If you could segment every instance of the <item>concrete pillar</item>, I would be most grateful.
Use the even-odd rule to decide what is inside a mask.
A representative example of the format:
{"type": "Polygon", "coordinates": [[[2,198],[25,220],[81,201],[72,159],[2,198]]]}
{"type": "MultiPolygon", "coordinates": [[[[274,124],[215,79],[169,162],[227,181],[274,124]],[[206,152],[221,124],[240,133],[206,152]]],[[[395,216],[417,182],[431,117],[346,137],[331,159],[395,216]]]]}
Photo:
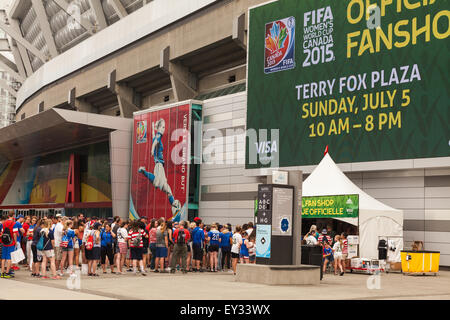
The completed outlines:
{"type": "Polygon", "coordinates": [[[69,92],[68,97],[68,103],[71,107],[73,109],[81,112],[85,112],[90,113],[94,112],[94,107],[83,99],[76,98],[76,88],[72,88],[69,92]]]}
{"type": "Polygon", "coordinates": [[[246,29],[245,20],[245,14],[243,13],[233,21],[233,30],[232,37],[233,41],[239,45],[239,46],[245,50],[246,50],[245,35],[245,27],[246,29]]]}
{"type": "Polygon", "coordinates": [[[294,186],[294,218],[293,241],[293,265],[301,265],[301,243],[302,239],[301,237],[302,221],[301,217],[302,201],[302,191],[303,175],[302,171],[288,171],[288,184],[294,186]]]}
{"type": "Polygon", "coordinates": [[[107,87],[111,92],[116,94],[118,100],[121,117],[128,118],[133,118],[133,112],[141,110],[140,108],[133,103],[133,97],[134,93],[132,88],[129,87],[124,84],[116,83],[116,70],[114,70],[108,74],[107,87]]]}
{"type": "Polygon", "coordinates": [[[198,81],[197,76],[189,72],[188,68],[184,66],[178,62],[174,62],[170,61],[170,47],[167,47],[161,51],[160,60],[160,66],[165,72],[169,74],[175,99],[177,101],[181,101],[190,99],[195,98],[198,94],[198,81]]]}
{"type": "Polygon", "coordinates": [[[112,198],[113,216],[119,216],[125,220],[129,218],[130,175],[131,169],[132,139],[133,124],[131,119],[130,131],[118,130],[110,133],[110,156],[111,184],[112,198]]]}

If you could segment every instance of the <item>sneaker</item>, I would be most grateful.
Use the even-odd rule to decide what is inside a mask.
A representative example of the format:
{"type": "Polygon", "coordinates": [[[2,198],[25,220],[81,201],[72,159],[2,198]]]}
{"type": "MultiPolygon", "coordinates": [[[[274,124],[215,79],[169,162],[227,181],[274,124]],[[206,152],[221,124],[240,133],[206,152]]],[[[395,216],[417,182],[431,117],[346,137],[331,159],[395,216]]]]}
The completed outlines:
{"type": "Polygon", "coordinates": [[[9,279],[13,278],[14,276],[13,275],[4,273],[3,275],[2,273],[2,278],[9,279]]]}
{"type": "Polygon", "coordinates": [[[61,277],[57,275],[57,276],[52,277],[51,279],[56,280],[62,279],[61,278],[61,277]]]}
{"type": "Polygon", "coordinates": [[[126,271],[128,272],[133,272],[133,268],[132,270],[131,268],[126,271]]]}
{"type": "Polygon", "coordinates": [[[177,271],[175,269],[171,269],[170,272],[171,273],[173,274],[177,271]]]}
{"type": "Polygon", "coordinates": [[[157,269],[156,269],[152,272],[159,273],[161,272],[157,269]]]}

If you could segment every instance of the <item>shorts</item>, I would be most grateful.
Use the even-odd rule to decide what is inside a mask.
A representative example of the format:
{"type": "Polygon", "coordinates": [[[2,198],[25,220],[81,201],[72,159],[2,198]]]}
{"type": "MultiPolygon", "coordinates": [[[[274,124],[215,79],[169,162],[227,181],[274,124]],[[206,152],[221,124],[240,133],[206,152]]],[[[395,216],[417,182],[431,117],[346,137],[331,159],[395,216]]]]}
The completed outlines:
{"type": "Polygon", "coordinates": [[[127,253],[127,248],[128,250],[127,243],[119,243],[119,253],[122,255],[126,255],[127,253]]]}
{"type": "Polygon", "coordinates": [[[241,254],[239,254],[239,257],[242,259],[249,259],[249,256],[241,254]]]}
{"type": "Polygon", "coordinates": [[[324,263],[326,259],[327,260],[330,262],[330,263],[334,261],[333,255],[326,257],[324,257],[324,263]]]}
{"type": "Polygon", "coordinates": [[[148,254],[148,247],[143,247],[142,250],[142,254],[145,254],[143,255],[148,254]]]}
{"type": "Polygon", "coordinates": [[[74,250],[74,248],[62,248],[62,252],[73,252],[74,250]]]}
{"type": "Polygon", "coordinates": [[[156,258],[166,258],[168,254],[168,249],[165,247],[156,247],[156,258]]]}
{"type": "Polygon", "coordinates": [[[55,255],[54,250],[52,249],[50,250],[37,251],[37,254],[43,257],[45,256],[47,258],[53,258],[55,255]]]}
{"type": "Polygon", "coordinates": [[[55,260],[57,260],[58,261],[62,259],[62,248],[60,247],[55,247],[54,250],[55,260]]]}
{"type": "Polygon", "coordinates": [[[334,258],[337,259],[335,260],[342,259],[342,253],[335,252],[334,254],[334,258]]]}
{"type": "Polygon", "coordinates": [[[86,250],[86,256],[87,260],[100,260],[101,258],[101,248],[99,247],[95,247],[91,250],[86,250]],[[87,254],[89,251],[89,255],[87,254]]]}
{"type": "Polygon", "coordinates": [[[208,252],[218,252],[219,248],[219,246],[217,245],[210,245],[208,249],[208,252]]]}
{"type": "Polygon", "coordinates": [[[349,254],[342,254],[342,259],[345,260],[347,259],[348,255],[349,254]]]}
{"type": "Polygon", "coordinates": [[[11,253],[15,251],[16,250],[15,246],[4,246],[2,250],[2,255],[1,259],[6,260],[11,260],[11,253]]]}
{"type": "Polygon", "coordinates": [[[200,244],[197,244],[193,243],[193,260],[202,260],[203,256],[203,249],[200,244]]]}
{"type": "Polygon", "coordinates": [[[79,241],[77,240],[75,240],[73,245],[75,246],[72,248],[76,249],[79,249],[80,247],[79,241]]]}
{"type": "Polygon", "coordinates": [[[38,255],[38,252],[36,246],[32,244],[31,247],[31,249],[33,257],[33,263],[38,263],[42,262],[42,255],[38,255]]]}
{"type": "Polygon", "coordinates": [[[239,259],[240,257],[241,256],[237,253],[235,253],[231,252],[231,258],[235,259],[239,259]]]}
{"type": "Polygon", "coordinates": [[[130,248],[131,254],[131,259],[134,260],[142,260],[143,254],[143,248],[141,247],[136,248],[132,247],[130,248]]]}
{"type": "Polygon", "coordinates": [[[256,255],[249,255],[249,262],[255,262],[256,260],[256,255]]]}

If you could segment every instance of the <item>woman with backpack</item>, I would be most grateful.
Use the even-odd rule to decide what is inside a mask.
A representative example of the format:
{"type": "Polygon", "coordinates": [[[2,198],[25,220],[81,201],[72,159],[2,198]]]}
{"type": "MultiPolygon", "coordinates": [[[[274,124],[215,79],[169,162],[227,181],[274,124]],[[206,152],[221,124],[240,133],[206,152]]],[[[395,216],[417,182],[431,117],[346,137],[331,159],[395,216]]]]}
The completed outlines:
{"type": "Polygon", "coordinates": [[[166,229],[166,225],[165,220],[161,219],[157,222],[159,222],[159,228],[157,229],[156,236],[157,240],[156,247],[156,251],[155,272],[167,273],[164,268],[164,261],[166,257],[167,259],[168,254],[168,250],[169,242],[168,233],[166,229]],[[160,272],[158,268],[162,269],[161,270],[160,272]]]}
{"type": "Polygon", "coordinates": [[[113,248],[114,236],[111,231],[111,226],[110,224],[106,224],[103,231],[101,231],[101,263],[103,271],[103,275],[107,273],[106,268],[106,257],[108,257],[109,265],[110,263],[111,273],[115,275],[114,266],[114,255],[113,248]]]}
{"type": "Polygon", "coordinates": [[[31,247],[33,262],[32,272],[31,276],[34,277],[40,277],[40,268],[42,260],[42,255],[38,254],[37,248],[36,247],[40,239],[40,233],[45,224],[45,220],[42,219],[37,221],[36,225],[33,230],[33,238],[32,242],[31,247]]]}
{"type": "Polygon", "coordinates": [[[101,224],[97,222],[93,225],[92,231],[91,229],[86,242],[86,254],[88,261],[88,276],[100,276],[96,272],[98,262],[101,258],[101,239],[100,232],[101,224]]]}
{"type": "Polygon", "coordinates": [[[67,259],[68,261],[68,269],[70,274],[74,273],[73,272],[74,245],[75,240],[76,238],[74,230],[72,229],[73,223],[70,219],[64,223],[62,240],[60,244],[62,251],[62,259],[60,265],[60,271],[59,276],[63,276],[64,270],[64,266],[67,259]]]}
{"type": "Polygon", "coordinates": [[[131,226],[128,236],[130,250],[133,269],[134,274],[137,275],[137,264],[139,260],[140,271],[143,276],[146,276],[146,273],[143,262],[143,239],[145,236],[144,230],[140,228],[140,225],[138,221],[134,221],[131,226]]]}
{"type": "Polygon", "coordinates": [[[52,223],[53,222],[49,219],[44,222],[42,230],[40,232],[40,237],[36,247],[38,251],[38,256],[39,254],[43,257],[42,261],[41,270],[42,279],[49,279],[46,275],[46,271],[47,261],[50,261],[50,265],[51,271],[53,276],[52,279],[61,279],[56,273],[56,269],[54,251],[54,237],[53,230],[51,230],[52,223]]]}

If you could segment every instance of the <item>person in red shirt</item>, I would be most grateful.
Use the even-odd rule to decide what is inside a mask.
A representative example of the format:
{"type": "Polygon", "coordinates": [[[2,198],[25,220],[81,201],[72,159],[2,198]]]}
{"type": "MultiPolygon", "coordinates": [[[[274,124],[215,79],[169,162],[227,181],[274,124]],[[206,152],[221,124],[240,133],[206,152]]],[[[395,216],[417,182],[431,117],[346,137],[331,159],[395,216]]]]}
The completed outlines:
{"type": "Polygon", "coordinates": [[[15,277],[10,273],[11,265],[11,253],[15,251],[16,242],[17,238],[18,230],[13,228],[15,227],[14,213],[12,210],[8,215],[8,219],[4,222],[0,231],[2,242],[3,243],[1,267],[1,278],[10,278],[15,277]]]}
{"type": "Polygon", "coordinates": [[[174,231],[173,237],[175,245],[174,246],[174,250],[171,261],[170,272],[175,274],[176,270],[176,265],[181,257],[181,269],[183,273],[187,273],[186,267],[187,261],[187,244],[190,238],[190,233],[186,228],[187,224],[186,221],[182,221],[179,225],[179,228],[174,231]]]}

